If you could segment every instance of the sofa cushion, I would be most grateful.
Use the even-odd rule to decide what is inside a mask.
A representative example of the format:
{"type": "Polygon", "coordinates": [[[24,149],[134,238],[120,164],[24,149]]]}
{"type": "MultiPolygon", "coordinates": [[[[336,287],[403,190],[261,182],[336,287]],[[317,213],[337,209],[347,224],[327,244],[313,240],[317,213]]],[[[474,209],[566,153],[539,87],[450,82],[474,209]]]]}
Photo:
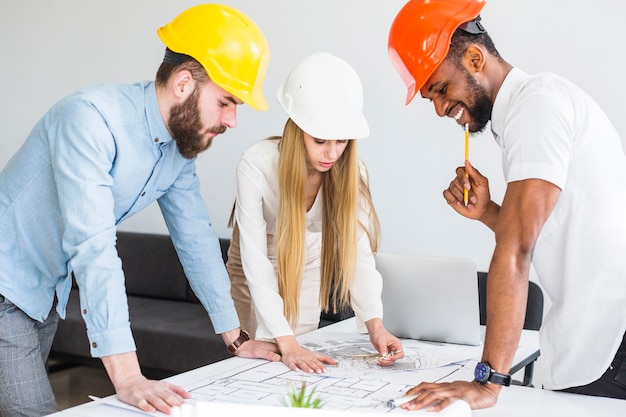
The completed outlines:
{"type": "Polygon", "coordinates": [[[188,292],[187,280],[169,235],[163,235],[127,232],[118,232],[117,245],[118,253],[122,261],[122,266],[126,279],[126,290],[128,295],[134,295],[173,300],[187,300],[188,292]]]}
{"type": "MultiPolygon", "coordinates": [[[[137,349],[138,359],[144,373],[151,376],[164,377],[189,370],[230,357],[220,335],[216,335],[206,311],[200,304],[195,303],[129,296],[128,299],[131,327],[137,349]]],[[[85,324],[80,312],[78,289],[73,289],[67,307],[66,319],[60,322],[52,347],[51,357],[74,358],[90,359],[90,355],[85,324]]]]}
{"type": "Polygon", "coordinates": [[[206,311],[199,303],[180,302],[165,300],[148,299],[141,297],[129,297],[130,320],[140,365],[147,368],[160,369],[177,373],[196,368],[232,356],[227,350],[221,336],[216,334],[206,311]]]}

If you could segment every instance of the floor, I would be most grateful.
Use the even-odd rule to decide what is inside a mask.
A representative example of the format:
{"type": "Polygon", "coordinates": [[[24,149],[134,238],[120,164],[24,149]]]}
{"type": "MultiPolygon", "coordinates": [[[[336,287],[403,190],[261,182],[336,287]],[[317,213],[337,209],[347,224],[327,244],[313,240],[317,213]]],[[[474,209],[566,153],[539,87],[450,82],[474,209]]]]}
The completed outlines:
{"type": "Polygon", "coordinates": [[[71,368],[55,371],[49,377],[54,392],[56,397],[59,410],[63,410],[90,401],[88,395],[93,395],[99,397],[103,397],[111,395],[115,393],[112,385],[104,369],[99,369],[91,367],[76,366],[71,368]]]}

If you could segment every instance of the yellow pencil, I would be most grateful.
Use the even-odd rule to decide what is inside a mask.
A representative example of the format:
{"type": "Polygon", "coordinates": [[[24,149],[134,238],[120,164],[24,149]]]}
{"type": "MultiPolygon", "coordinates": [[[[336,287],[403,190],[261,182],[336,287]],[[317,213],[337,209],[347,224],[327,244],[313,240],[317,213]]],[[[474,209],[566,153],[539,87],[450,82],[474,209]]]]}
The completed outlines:
{"type": "MultiPolygon", "coordinates": [[[[467,161],[469,157],[469,124],[465,123],[465,161],[467,161]]],[[[467,206],[468,204],[468,200],[469,196],[468,189],[464,189],[464,205],[467,206]]],[[[465,173],[466,178],[470,178],[468,176],[467,170],[465,173]]]]}

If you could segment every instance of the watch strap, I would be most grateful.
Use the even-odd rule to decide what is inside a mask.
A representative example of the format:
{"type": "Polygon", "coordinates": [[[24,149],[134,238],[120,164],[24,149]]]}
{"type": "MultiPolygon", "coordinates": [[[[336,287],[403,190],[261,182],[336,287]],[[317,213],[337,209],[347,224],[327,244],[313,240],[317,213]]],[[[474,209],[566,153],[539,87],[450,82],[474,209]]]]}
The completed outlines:
{"type": "Polygon", "coordinates": [[[249,334],[248,332],[244,330],[240,330],[240,333],[238,337],[231,344],[227,346],[227,349],[230,353],[235,354],[236,352],[242,344],[250,339],[249,334]]]}
{"type": "Polygon", "coordinates": [[[505,386],[510,386],[511,384],[511,375],[498,373],[492,370],[490,377],[489,376],[489,381],[493,383],[498,384],[505,386]]]}
{"type": "Polygon", "coordinates": [[[494,371],[489,362],[482,362],[478,363],[475,369],[475,377],[478,383],[482,384],[491,383],[497,384],[505,386],[510,386],[512,378],[510,374],[502,374],[494,371]]]}

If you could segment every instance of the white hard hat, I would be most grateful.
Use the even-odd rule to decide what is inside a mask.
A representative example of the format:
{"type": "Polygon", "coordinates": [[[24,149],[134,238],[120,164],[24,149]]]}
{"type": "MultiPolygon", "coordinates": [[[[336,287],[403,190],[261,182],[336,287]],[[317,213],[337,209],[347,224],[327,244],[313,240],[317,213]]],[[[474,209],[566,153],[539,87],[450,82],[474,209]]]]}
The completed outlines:
{"type": "Polygon", "coordinates": [[[353,67],[345,61],[327,52],[317,52],[306,57],[294,67],[283,84],[278,88],[277,95],[278,101],[291,119],[305,132],[318,139],[335,140],[364,138],[369,136],[369,126],[362,112],[363,106],[363,88],[359,77],[353,67]]]}

